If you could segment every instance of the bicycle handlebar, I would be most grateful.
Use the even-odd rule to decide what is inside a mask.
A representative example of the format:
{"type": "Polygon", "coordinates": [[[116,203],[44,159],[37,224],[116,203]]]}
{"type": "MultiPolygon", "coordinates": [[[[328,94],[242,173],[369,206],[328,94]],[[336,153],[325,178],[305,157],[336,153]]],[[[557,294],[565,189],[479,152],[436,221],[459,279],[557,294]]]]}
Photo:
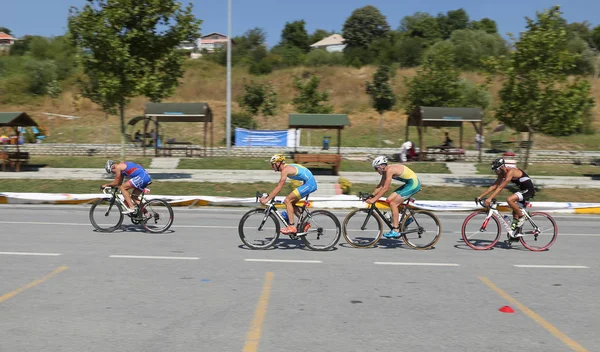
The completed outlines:
{"type": "Polygon", "coordinates": [[[360,192],[359,193],[358,197],[362,200],[365,200],[369,198],[373,197],[373,194],[360,192]]]}
{"type": "MultiPolygon", "coordinates": [[[[475,202],[485,208],[486,208],[485,202],[487,198],[483,198],[479,199],[475,198],[475,202]]],[[[491,199],[490,208],[495,209],[496,209],[498,204],[496,198],[491,199]]]]}

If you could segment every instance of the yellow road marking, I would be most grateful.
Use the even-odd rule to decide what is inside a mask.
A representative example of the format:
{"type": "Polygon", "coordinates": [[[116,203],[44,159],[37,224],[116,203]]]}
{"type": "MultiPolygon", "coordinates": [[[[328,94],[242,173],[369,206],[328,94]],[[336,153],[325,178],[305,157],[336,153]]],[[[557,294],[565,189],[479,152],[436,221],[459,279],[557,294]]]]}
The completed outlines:
{"type": "Polygon", "coordinates": [[[485,277],[479,277],[480,280],[506,300],[515,306],[524,313],[540,325],[565,344],[575,351],[582,352],[586,352],[589,351],[575,341],[570,338],[540,316],[508,294],[498,287],[488,279],[485,277]]]}
{"type": "Polygon", "coordinates": [[[50,273],[41,278],[30,283],[20,288],[0,296],[0,303],[1,303],[15,296],[25,290],[33,287],[45,281],[51,277],[59,273],[68,269],[68,266],[61,266],[50,273]]]}
{"type": "Polygon", "coordinates": [[[243,352],[254,352],[258,351],[258,344],[259,346],[262,330],[262,326],[264,322],[269,301],[273,277],[273,272],[267,272],[265,276],[265,280],[262,292],[259,299],[251,326],[247,336],[243,352]]]}

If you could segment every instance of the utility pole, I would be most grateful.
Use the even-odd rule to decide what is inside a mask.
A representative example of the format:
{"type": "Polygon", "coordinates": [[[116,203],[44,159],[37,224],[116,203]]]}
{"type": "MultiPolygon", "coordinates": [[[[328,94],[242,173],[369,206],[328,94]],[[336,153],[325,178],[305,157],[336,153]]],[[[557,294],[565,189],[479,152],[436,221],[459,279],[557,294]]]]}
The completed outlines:
{"type": "Polygon", "coordinates": [[[232,0],[228,0],[228,29],[227,52],[227,79],[226,106],[227,104],[226,113],[226,144],[227,156],[229,156],[231,151],[231,46],[232,26],[231,22],[232,4],[232,0]]]}

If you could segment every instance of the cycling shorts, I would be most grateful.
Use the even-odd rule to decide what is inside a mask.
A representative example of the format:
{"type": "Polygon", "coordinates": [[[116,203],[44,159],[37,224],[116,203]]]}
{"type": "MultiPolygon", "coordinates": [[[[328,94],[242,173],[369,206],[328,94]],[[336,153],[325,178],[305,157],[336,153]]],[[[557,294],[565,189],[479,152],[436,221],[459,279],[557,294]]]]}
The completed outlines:
{"type": "Polygon", "coordinates": [[[146,187],[151,181],[149,174],[145,173],[140,175],[139,175],[132,178],[128,181],[130,185],[138,190],[143,191],[146,187]]]}
{"type": "Polygon", "coordinates": [[[299,198],[297,199],[301,199],[314,192],[317,190],[317,184],[315,179],[311,178],[298,188],[294,189],[293,193],[299,198]]]}
{"type": "Polygon", "coordinates": [[[421,190],[421,185],[419,180],[417,179],[408,179],[406,183],[395,190],[395,193],[399,194],[403,199],[405,199],[411,196],[421,190]]]}

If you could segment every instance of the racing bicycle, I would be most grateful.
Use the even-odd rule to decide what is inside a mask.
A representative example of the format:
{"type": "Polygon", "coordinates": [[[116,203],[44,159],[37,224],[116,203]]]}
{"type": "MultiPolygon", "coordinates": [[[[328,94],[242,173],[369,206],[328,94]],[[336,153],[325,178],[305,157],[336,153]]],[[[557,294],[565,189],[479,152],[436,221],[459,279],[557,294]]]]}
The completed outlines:
{"type": "MultiPolygon", "coordinates": [[[[330,249],[336,245],[341,235],[341,230],[339,221],[334,214],[326,210],[309,210],[310,203],[307,195],[304,199],[304,203],[299,209],[299,215],[297,220],[297,224],[298,233],[289,235],[291,239],[301,239],[307,248],[317,251],[325,251],[330,249]]],[[[272,199],[266,208],[261,208],[253,209],[244,214],[239,223],[238,230],[241,241],[247,246],[252,249],[267,249],[275,245],[280,235],[281,223],[285,227],[290,226],[288,222],[277,209],[276,204],[283,204],[283,202],[272,199]]],[[[256,201],[266,195],[256,192],[256,201]]]]}
{"type": "MultiPolygon", "coordinates": [[[[409,197],[400,206],[400,236],[405,243],[411,248],[420,250],[432,248],[439,241],[441,234],[441,225],[438,218],[430,211],[413,209],[408,205],[415,202],[415,198],[409,197]]],[[[383,232],[383,224],[385,223],[390,230],[394,227],[390,216],[387,212],[383,212],[376,206],[367,205],[367,207],[357,209],[349,213],[345,218],[343,222],[343,235],[345,239],[351,246],[359,248],[366,248],[374,246],[381,239],[383,232]]],[[[374,196],[371,194],[359,193],[359,198],[363,201],[374,196]]],[[[378,200],[375,204],[389,206],[388,202],[378,200]]]]}
{"type": "MultiPolygon", "coordinates": [[[[530,205],[528,201],[518,202],[521,211],[525,217],[525,221],[522,226],[515,228],[515,235],[521,234],[523,236],[514,238],[508,235],[511,231],[510,226],[510,216],[503,217],[497,208],[500,204],[496,202],[496,199],[492,199],[489,209],[476,211],[467,216],[462,226],[462,237],[465,243],[470,247],[476,250],[487,250],[495,246],[499,240],[502,232],[501,223],[507,232],[507,239],[504,241],[507,246],[511,247],[512,243],[519,242],[526,248],[532,251],[542,251],[546,250],[557,240],[558,230],[555,220],[549,214],[542,212],[530,212],[526,210],[530,205]]],[[[482,199],[477,202],[485,208],[485,199],[482,199]]]]}
{"type": "Polygon", "coordinates": [[[132,223],[141,225],[146,230],[153,233],[162,233],[168,230],[171,226],[173,222],[173,211],[171,206],[165,200],[159,199],[146,200],[145,195],[150,191],[146,189],[139,195],[140,205],[136,206],[136,211],[130,214],[123,214],[122,211],[126,206],[122,195],[118,187],[100,188],[106,196],[97,200],[90,208],[89,216],[91,223],[97,231],[104,232],[112,232],[121,227],[125,215],[131,219],[132,223]]]}

